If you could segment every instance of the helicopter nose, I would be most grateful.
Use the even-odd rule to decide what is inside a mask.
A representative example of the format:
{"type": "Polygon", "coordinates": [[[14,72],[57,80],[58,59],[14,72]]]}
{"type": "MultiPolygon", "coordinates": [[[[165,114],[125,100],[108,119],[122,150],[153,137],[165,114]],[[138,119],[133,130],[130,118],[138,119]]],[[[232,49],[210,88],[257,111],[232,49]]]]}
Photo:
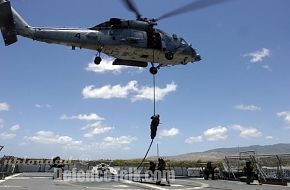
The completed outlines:
{"type": "Polygon", "coordinates": [[[195,61],[201,61],[202,60],[200,55],[198,54],[197,54],[196,50],[191,47],[190,46],[191,49],[192,57],[194,60],[195,61]]]}
{"type": "Polygon", "coordinates": [[[191,47],[190,46],[192,57],[195,57],[197,55],[196,50],[191,47]]]}
{"type": "Polygon", "coordinates": [[[191,56],[195,56],[196,55],[196,51],[190,46],[189,45],[184,48],[183,53],[191,56]]]}
{"type": "Polygon", "coordinates": [[[195,57],[195,61],[201,61],[202,59],[200,55],[198,53],[195,57]]]}

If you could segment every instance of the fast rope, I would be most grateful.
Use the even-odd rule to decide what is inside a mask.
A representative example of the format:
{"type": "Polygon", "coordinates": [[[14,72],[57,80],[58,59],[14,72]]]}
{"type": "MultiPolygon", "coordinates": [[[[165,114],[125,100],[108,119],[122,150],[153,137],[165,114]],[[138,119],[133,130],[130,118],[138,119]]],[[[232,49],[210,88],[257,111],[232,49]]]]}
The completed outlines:
{"type": "Polygon", "coordinates": [[[153,75],[153,93],[154,91],[153,96],[153,103],[154,105],[153,104],[154,109],[153,116],[155,116],[156,112],[156,86],[155,75],[153,75]]]}
{"type": "Polygon", "coordinates": [[[147,151],[143,159],[139,165],[138,164],[137,171],[139,169],[147,157],[148,154],[150,150],[153,143],[154,139],[152,139],[147,151]]]}
{"type": "MultiPolygon", "coordinates": [[[[155,75],[153,75],[153,116],[155,116],[156,112],[156,86],[155,75]]],[[[137,170],[139,169],[147,157],[148,154],[150,150],[152,145],[155,138],[152,138],[151,142],[143,159],[139,165],[138,164],[137,170]]]]}
{"type": "MultiPolygon", "coordinates": [[[[155,75],[153,75],[153,116],[155,116],[156,112],[156,86],[155,75]]],[[[129,174],[134,174],[143,164],[145,160],[146,159],[149,152],[153,143],[155,138],[152,138],[151,142],[144,157],[140,163],[137,167],[137,169],[130,173],[125,174],[125,176],[129,174]]]]}
{"type": "Polygon", "coordinates": [[[131,172],[124,175],[125,176],[129,175],[130,174],[134,174],[137,170],[138,172],[138,170],[143,164],[145,160],[146,159],[149,152],[153,143],[154,139],[152,139],[150,144],[144,157],[141,162],[134,171],[131,172]]]}

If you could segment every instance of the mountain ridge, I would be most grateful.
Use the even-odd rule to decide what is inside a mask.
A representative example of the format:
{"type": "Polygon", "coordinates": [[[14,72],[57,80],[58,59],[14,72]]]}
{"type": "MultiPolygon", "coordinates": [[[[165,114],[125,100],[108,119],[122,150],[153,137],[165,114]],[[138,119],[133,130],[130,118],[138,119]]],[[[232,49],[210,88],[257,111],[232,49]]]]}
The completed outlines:
{"type": "Polygon", "coordinates": [[[168,159],[176,161],[194,161],[200,160],[205,161],[209,160],[213,161],[217,160],[221,160],[226,156],[234,155],[238,155],[240,153],[238,152],[254,151],[258,154],[290,154],[290,143],[278,143],[280,144],[266,145],[254,145],[242,147],[221,148],[218,148],[209,150],[202,152],[197,152],[189,153],[165,157],[168,159]]]}

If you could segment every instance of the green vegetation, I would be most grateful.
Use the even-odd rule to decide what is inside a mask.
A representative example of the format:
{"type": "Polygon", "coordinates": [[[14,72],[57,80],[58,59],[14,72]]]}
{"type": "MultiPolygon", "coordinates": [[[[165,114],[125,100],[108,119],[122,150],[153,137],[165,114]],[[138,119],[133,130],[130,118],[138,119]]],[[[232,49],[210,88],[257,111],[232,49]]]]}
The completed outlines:
{"type": "MultiPolygon", "coordinates": [[[[91,161],[90,160],[89,165],[96,165],[102,163],[108,164],[112,166],[129,167],[138,167],[142,160],[140,159],[128,160],[124,160],[118,159],[120,160],[112,160],[114,161],[108,160],[101,160],[91,161]]],[[[196,161],[177,161],[165,160],[168,168],[175,167],[183,167],[187,168],[194,167],[203,167],[206,165],[207,161],[198,160],[196,161]]],[[[145,160],[142,165],[142,167],[149,167],[149,162],[152,161],[158,164],[158,161],[156,160],[145,160]]],[[[213,162],[213,165],[216,166],[220,166],[221,164],[221,162],[213,162]]]]}

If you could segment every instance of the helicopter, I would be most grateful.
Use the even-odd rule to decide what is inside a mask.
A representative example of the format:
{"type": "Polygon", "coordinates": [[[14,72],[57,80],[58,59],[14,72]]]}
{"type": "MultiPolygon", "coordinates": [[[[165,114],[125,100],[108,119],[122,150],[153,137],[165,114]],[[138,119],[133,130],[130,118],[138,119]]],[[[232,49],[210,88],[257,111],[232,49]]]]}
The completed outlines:
{"type": "Polygon", "coordinates": [[[177,65],[185,65],[191,62],[194,63],[200,61],[201,57],[192,46],[181,37],[178,37],[176,34],[170,35],[156,27],[158,21],[166,18],[218,4],[227,0],[199,0],[167,13],[156,19],[149,19],[142,16],[134,3],[130,0],[123,0],[124,5],[136,15],[136,20],[128,20],[117,18],[112,18],[108,21],[102,23],[90,28],[81,29],[77,28],[59,28],[37,27],[31,27],[15,10],[11,5],[10,0],[0,0],[0,26],[4,41],[6,46],[13,44],[17,41],[17,35],[38,41],[43,42],[62,45],[69,46],[74,50],[77,48],[84,49],[88,49],[97,51],[97,55],[94,60],[95,65],[99,65],[103,59],[99,56],[103,53],[115,58],[113,65],[118,65],[138,67],[146,67],[151,63],[150,73],[155,75],[161,67],[177,65]]]}

